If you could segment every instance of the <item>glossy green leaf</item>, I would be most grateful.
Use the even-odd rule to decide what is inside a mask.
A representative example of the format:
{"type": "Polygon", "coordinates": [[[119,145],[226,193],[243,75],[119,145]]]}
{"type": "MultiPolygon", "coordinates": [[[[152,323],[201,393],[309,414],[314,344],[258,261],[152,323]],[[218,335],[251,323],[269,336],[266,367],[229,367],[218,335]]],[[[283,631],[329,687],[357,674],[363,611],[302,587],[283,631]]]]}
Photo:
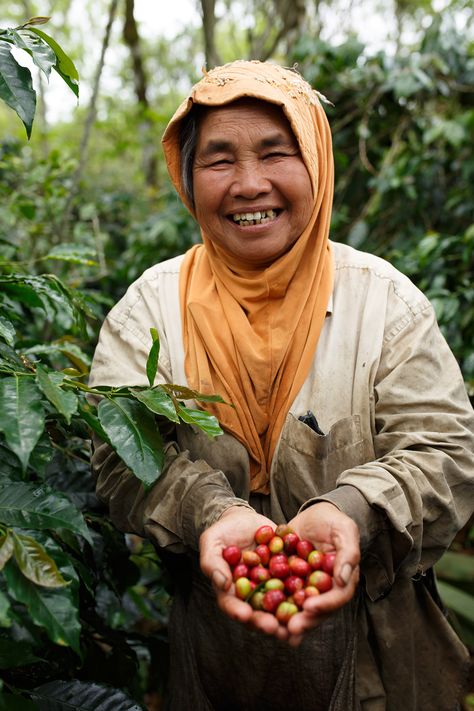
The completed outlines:
{"type": "Polygon", "coordinates": [[[112,445],[124,462],[143,483],[147,487],[151,486],[160,476],[164,461],[163,442],[154,418],[150,412],[142,407],[138,402],[122,398],[113,399],[105,399],[100,402],[98,408],[99,419],[112,445]]]}
{"type": "Polygon", "coordinates": [[[28,138],[30,138],[36,107],[36,93],[33,88],[32,84],[31,73],[27,68],[20,65],[18,63],[11,53],[11,45],[4,41],[0,41],[0,98],[15,111],[24,124],[28,138]]]}
{"type": "Polygon", "coordinates": [[[47,553],[42,545],[32,537],[19,533],[13,532],[12,536],[14,543],[14,557],[17,564],[23,575],[34,583],[41,586],[51,588],[56,588],[63,587],[69,584],[62,576],[55,562],[47,553]]]}
{"type": "Polygon", "coordinates": [[[36,380],[40,389],[46,397],[56,409],[60,413],[64,416],[69,425],[72,415],[77,414],[78,403],[78,399],[74,392],[63,390],[60,386],[65,376],[61,373],[50,373],[42,366],[38,365],[36,371],[36,380]]]}
{"type": "Polygon", "coordinates": [[[0,538],[0,571],[3,570],[4,566],[12,556],[14,548],[14,541],[12,533],[10,531],[6,531],[0,538]]]}
{"type": "Polygon", "coordinates": [[[0,669],[6,669],[14,667],[25,666],[33,663],[39,661],[39,658],[33,653],[32,648],[25,640],[17,641],[0,637],[0,669]]]}
{"type": "Polygon", "coordinates": [[[41,709],[55,711],[144,711],[142,707],[123,691],[104,684],[73,679],[68,681],[52,681],[34,689],[31,693],[33,699],[39,703],[41,709]]]}
{"type": "Polygon", "coordinates": [[[469,620],[469,622],[474,624],[474,596],[443,581],[438,580],[437,585],[442,599],[446,606],[454,611],[458,615],[469,620]]]}
{"type": "Polygon", "coordinates": [[[174,403],[170,396],[159,387],[155,388],[142,390],[131,390],[131,395],[144,404],[149,410],[170,420],[175,422],[179,422],[179,420],[174,403]]]}
{"type": "Polygon", "coordinates": [[[82,418],[93,432],[99,436],[101,440],[110,444],[108,436],[103,428],[99,419],[95,413],[95,409],[91,407],[88,403],[83,404],[79,404],[79,413],[82,418]]]}
{"type": "Polygon", "coordinates": [[[86,245],[81,245],[70,243],[63,243],[53,247],[44,258],[59,261],[64,261],[76,264],[83,264],[89,266],[93,266],[97,265],[97,261],[93,259],[97,254],[95,249],[86,245]]]}
{"type": "Polygon", "coordinates": [[[13,347],[15,342],[16,332],[15,328],[11,321],[4,316],[0,315],[0,338],[4,339],[8,345],[13,347]]]}
{"type": "Polygon", "coordinates": [[[78,98],[79,93],[79,76],[76,68],[73,62],[58,44],[55,40],[41,30],[36,27],[29,29],[36,34],[49,45],[56,55],[57,60],[54,68],[78,98]]]}
{"type": "Polygon", "coordinates": [[[158,331],[154,328],[150,328],[150,332],[153,342],[147,359],[146,366],[146,371],[148,380],[151,388],[153,387],[157,371],[159,358],[160,346],[159,336],[158,331]]]}
{"type": "Polygon", "coordinates": [[[7,444],[20,460],[24,471],[26,471],[30,455],[44,430],[45,418],[43,407],[41,401],[41,394],[32,379],[28,377],[14,375],[0,380],[0,429],[3,433],[7,444]]]}
{"type": "MultiPolygon", "coordinates": [[[[10,602],[7,596],[0,590],[0,628],[7,628],[11,627],[13,621],[12,616],[10,616],[11,607],[10,602]]],[[[1,650],[0,655],[1,657],[1,650]]]]}
{"type": "Polygon", "coordinates": [[[28,52],[32,58],[34,63],[44,74],[48,79],[52,68],[56,62],[56,57],[52,49],[38,37],[34,35],[27,30],[9,30],[9,34],[13,39],[16,46],[28,52]]]}
{"type": "Polygon", "coordinates": [[[45,628],[51,640],[57,644],[70,647],[80,655],[80,646],[79,642],[80,628],[79,616],[77,606],[74,601],[74,595],[70,586],[53,589],[39,586],[24,577],[17,566],[11,562],[3,569],[10,596],[18,602],[23,603],[27,608],[33,622],[38,625],[45,628]]]}
{"type": "Polygon", "coordinates": [[[203,402],[219,402],[223,403],[225,402],[220,395],[206,395],[195,390],[193,390],[187,387],[174,384],[163,384],[159,386],[166,392],[178,398],[185,400],[199,400],[203,402]]]}
{"type": "Polygon", "coordinates": [[[208,436],[213,437],[223,434],[223,432],[216,417],[204,411],[192,409],[180,405],[178,408],[178,413],[181,419],[185,422],[196,426],[205,432],[208,436]]]}
{"type": "Polygon", "coordinates": [[[39,487],[31,483],[21,482],[6,483],[0,481],[0,522],[6,525],[43,530],[64,528],[80,535],[91,543],[91,539],[89,531],[80,512],[74,507],[66,496],[45,486],[39,487]]]}

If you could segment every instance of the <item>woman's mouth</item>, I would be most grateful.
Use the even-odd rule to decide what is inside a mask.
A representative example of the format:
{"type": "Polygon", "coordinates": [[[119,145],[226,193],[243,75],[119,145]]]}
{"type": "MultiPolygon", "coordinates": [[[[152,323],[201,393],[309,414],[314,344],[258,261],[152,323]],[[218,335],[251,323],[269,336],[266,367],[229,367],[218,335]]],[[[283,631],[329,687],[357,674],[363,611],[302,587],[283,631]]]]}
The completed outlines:
{"type": "Polygon", "coordinates": [[[240,226],[243,227],[266,223],[275,219],[278,215],[280,211],[278,210],[270,209],[261,211],[236,213],[231,216],[231,219],[240,226]]]}

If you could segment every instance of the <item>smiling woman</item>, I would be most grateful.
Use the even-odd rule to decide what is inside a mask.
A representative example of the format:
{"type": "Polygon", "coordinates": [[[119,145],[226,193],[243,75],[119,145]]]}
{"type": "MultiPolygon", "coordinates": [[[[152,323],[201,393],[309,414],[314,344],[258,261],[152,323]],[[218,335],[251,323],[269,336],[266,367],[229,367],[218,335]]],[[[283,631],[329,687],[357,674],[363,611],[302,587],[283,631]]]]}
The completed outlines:
{"type": "Polygon", "coordinates": [[[287,252],[308,225],[313,207],[313,199],[311,182],[297,143],[288,121],[279,107],[254,100],[241,100],[224,107],[208,109],[200,119],[198,137],[193,168],[194,197],[197,221],[214,245],[249,267],[265,267],[287,252]]]}
{"type": "Polygon", "coordinates": [[[189,425],[179,424],[168,441],[165,468],[155,486],[146,493],[107,444],[96,442],[94,457],[98,495],[109,504],[111,518],[119,528],[151,537],[177,582],[170,625],[171,674],[167,707],[173,711],[282,711],[292,707],[302,711],[455,711],[469,657],[438,607],[432,567],[472,512],[472,472],[474,465],[474,418],[457,365],[438,329],[431,304],[405,277],[384,261],[329,240],[333,185],[332,143],[328,123],[317,93],[295,72],[267,63],[237,61],[207,73],[177,110],[162,139],[171,180],[199,226],[202,242],[183,255],[151,268],[133,284],[103,325],[92,368],[93,385],[144,385],[150,327],[156,328],[162,341],[157,382],[186,382],[196,392],[221,395],[226,402],[200,403],[219,418],[225,434],[211,441],[189,425]],[[231,571],[221,552],[229,546],[253,547],[256,528],[288,524],[309,546],[334,554],[334,586],[324,594],[308,596],[287,623],[237,597],[231,571]]]}

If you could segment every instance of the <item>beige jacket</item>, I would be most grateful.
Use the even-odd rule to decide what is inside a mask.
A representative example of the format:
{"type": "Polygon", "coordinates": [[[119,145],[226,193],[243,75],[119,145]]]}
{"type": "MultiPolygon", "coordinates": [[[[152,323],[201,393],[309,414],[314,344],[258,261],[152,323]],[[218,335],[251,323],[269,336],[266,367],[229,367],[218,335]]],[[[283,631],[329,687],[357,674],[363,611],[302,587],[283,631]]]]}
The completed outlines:
{"type": "MultiPolygon", "coordinates": [[[[112,519],[119,528],[151,537],[159,547],[178,553],[198,549],[199,535],[231,504],[252,505],[278,523],[288,520],[316,499],[328,499],[357,521],[361,534],[363,586],[365,593],[357,615],[358,634],[356,684],[357,704],[365,711],[455,710],[466,665],[466,652],[446,621],[421,582],[473,511],[474,448],[474,417],[457,363],[440,333],[429,301],[408,279],[383,260],[334,242],[335,285],[311,372],[289,412],[272,465],[270,497],[248,496],[248,459],[245,449],[229,434],[213,440],[187,426],[178,428],[175,444],[169,444],[165,472],[146,498],[137,482],[105,444],[97,447],[94,457],[99,494],[109,505],[112,519]],[[316,433],[298,419],[309,410],[315,414],[324,436],[316,433]]],[[[145,364],[151,342],[149,328],[157,327],[161,339],[160,368],[157,380],[185,384],[178,291],[181,256],[148,269],[110,313],[103,326],[92,369],[92,385],[146,385],[145,364]]]]}

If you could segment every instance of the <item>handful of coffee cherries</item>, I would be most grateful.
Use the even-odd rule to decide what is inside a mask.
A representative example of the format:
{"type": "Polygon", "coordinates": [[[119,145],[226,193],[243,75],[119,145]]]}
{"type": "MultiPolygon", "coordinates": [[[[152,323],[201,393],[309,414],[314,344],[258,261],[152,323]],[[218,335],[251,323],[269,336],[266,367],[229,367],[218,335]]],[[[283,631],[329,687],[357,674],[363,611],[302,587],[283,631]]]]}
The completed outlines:
{"type": "Polygon", "coordinates": [[[333,568],[335,556],[334,552],[323,553],[317,550],[310,541],[302,539],[285,523],[274,529],[269,525],[263,525],[256,530],[254,537],[256,548],[241,550],[237,545],[230,545],[223,549],[222,555],[231,568],[237,597],[247,602],[256,610],[261,610],[274,614],[281,624],[286,624],[293,614],[301,610],[305,599],[311,596],[321,594],[331,589],[333,585],[333,568]]]}

